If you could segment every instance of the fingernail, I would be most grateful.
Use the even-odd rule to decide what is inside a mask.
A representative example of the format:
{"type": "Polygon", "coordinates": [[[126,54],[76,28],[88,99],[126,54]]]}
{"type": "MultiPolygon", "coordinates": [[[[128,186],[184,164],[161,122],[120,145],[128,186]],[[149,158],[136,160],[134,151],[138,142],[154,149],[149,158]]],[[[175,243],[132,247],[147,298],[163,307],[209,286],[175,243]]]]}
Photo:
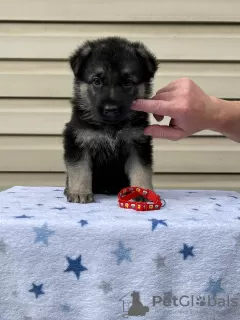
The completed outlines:
{"type": "Polygon", "coordinates": [[[135,106],[137,101],[135,100],[134,100],[131,106],[132,107],[134,107],[135,106]]]}

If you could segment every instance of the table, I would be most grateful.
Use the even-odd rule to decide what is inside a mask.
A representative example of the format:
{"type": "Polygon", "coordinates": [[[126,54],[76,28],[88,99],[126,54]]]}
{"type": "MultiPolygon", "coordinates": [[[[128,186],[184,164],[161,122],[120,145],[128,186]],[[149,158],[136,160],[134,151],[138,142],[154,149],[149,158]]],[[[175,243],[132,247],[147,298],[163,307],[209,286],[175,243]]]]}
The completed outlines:
{"type": "Polygon", "coordinates": [[[158,211],[140,212],[118,208],[117,197],[98,195],[94,204],[69,204],[63,195],[63,188],[53,187],[13,187],[0,193],[0,320],[93,320],[98,319],[109,320],[127,318],[134,319],[139,315],[141,319],[172,320],[186,319],[197,320],[210,319],[233,320],[239,319],[240,309],[240,194],[232,191],[196,190],[157,190],[158,194],[166,201],[165,207],[158,211]]]}

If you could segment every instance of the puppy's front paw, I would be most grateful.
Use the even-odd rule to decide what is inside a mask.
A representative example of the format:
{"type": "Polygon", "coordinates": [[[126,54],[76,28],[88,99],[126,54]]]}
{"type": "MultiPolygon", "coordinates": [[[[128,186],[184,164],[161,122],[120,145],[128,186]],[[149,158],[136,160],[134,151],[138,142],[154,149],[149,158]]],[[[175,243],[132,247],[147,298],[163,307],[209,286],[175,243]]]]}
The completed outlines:
{"type": "Polygon", "coordinates": [[[64,190],[64,195],[67,196],[69,191],[68,190],[67,186],[64,190]]]}
{"type": "Polygon", "coordinates": [[[148,201],[145,197],[141,196],[139,196],[133,199],[133,200],[137,202],[148,202],[148,201]]]}
{"type": "Polygon", "coordinates": [[[93,194],[81,193],[75,193],[67,192],[67,198],[68,202],[77,203],[91,203],[95,202],[94,199],[93,194]]]}

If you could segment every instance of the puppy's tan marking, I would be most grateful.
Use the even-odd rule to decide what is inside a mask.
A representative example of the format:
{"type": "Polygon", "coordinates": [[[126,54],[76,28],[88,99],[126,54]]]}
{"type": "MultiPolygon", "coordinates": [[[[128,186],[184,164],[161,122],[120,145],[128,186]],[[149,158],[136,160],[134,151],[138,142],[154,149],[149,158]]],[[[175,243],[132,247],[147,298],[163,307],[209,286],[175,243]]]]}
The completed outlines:
{"type": "Polygon", "coordinates": [[[128,175],[130,179],[130,185],[132,186],[136,186],[148,189],[153,189],[152,180],[152,171],[151,167],[147,167],[142,164],[134,149],[133,149],[130,156],[127,161],[125,166],[125,170],[128,175]]]}
{"type": "Polygon", "coordinates": [[[89,129],[76,129],[75,132],[76,138],[76,142],[82,147],[88,146],[91,148],[93,148],[97,146],[100,148],[101,147],[105,147],[106,145],[113,151],[115,150],[116,146],[116,139],[111,138],[109,135],[103,132],[96,131],[89,129]]]}
{"type": "Polygon", "coordinates": [[[94,202],[92,191],[92,178],[91,163],[88,155],[86,153],[80,162],[74,165],[68,163],[66,164],[68,180],[68,185],[66,191],[67,198],[69,202],[80,203],[87,203],[94,202]]]}
{"type": "Polygon", "coordinates": [[[89,103],[88,92],[88,84],[86,83],[81,83],[79,87],[80,95],[80,96],[86,100],[87,100],[88,104],[89,103]]]}
{"type": "Polygon", "coordinates": [[[112,152],[114,152],[116,148],[117,144],[120,140],[126,142],[127,144],[131,144],[132,143],[134,139],[143,140],[143,142],[146,138],[143,133],[145,129],[141,128],[123,128],[117,133],[116,137],[112,137],[106,132],[102,131],[96,131],[89,129],[75,129],[76,142],[78,142],[81,147],[89,146],[91,148],[98,146],[99,148],[108,146],[112,152]]]}
{"type": "Polygon", "coordinates": [[[145,85],[144,84],[140,84],[137,86],[138,98],[138,99],[142,99],[145,98],[145,85]]]}

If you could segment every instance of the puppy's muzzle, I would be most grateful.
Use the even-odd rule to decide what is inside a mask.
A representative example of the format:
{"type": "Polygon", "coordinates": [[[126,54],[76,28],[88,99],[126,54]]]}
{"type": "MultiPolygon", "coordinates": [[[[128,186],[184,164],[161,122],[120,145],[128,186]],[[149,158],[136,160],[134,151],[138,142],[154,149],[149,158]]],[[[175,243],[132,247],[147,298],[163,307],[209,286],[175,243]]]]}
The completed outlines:
{"type": "Polygon", "coordinates": [[[106,105],[103,110],[103,114],[106,116],[111,116],[109,117],[116,116],[119,114],[119,108],[115,105],[106,105]]]}
{"type": "Polygon", "coordinates": [[[107,123],[113,123],[111,124],[117,123],[120,121],[121,121],[126,118],[127,114],[127,111],[125,107],[124,109],[124,106],[113,103],[106,103],[102,108],[100,112],[101,112],[100,114],[103,121],[107,123]]]}

